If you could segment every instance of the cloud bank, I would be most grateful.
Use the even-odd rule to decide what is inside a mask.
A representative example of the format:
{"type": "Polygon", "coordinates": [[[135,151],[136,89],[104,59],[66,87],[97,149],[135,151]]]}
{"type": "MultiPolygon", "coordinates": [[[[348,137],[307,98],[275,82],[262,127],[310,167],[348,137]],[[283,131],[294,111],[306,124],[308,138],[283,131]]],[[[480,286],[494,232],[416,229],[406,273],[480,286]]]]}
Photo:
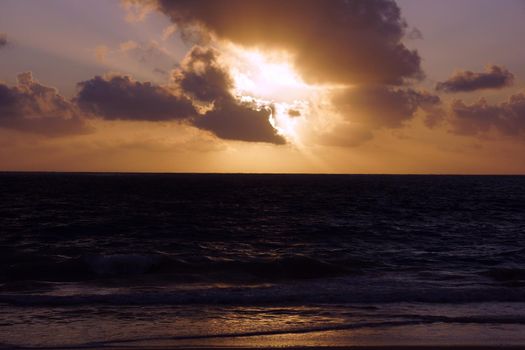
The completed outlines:
{"type": "Polygon", "coordinates": [[[439,97],[423,91],[419,91],[409,88],[394,88],[382,86],[363,86],[348,89],[334,97],[334,103],[346,117],[350,121],[364,125],[371,129],[388,128],[397,128],[402,127],[404,123],[412,118],[419,109],[423,110],[429,117],[436,118],[435,114],[440,113],[441,101],[439,97]]]}
{"type": "Polygon", "coordinates": [[[160,121],[181,120],[191,118],[196,112],[190,100],[182,96],[174,95],[172,91],[148,82],[133,81],[129,76],[116,76],[104,77],[97,76],[90,80],[78,83],[79,90],[75,101],[84,112],[110,120],[160,121]]]}
{"type": "Polygon", "coordinates": [[[165,87],[146,82],[135,81],[129,76],[114,75],[107,77],[98,77],[78,83],[78,93],[74,101],[85,114],[109,120],[124,120],[157,122],[162,121],[181,121],[210,132],[223,139],[253,142],[265,142],[284,145],[285,139],[277,134],[269,121],[271,110],[249,103],[239,102],[231,92],[233,88],[233,81],[226,69],[219,64],[218,59],[219,53],[213,49],[196,46],[186,56],[181,63],[180,67],[173,72],[171,85],[165,87]]]}
{"type": "Polygon", "coordinates": [[[469,92],[486,89],[499,89],[513,85],[514,81],[514,75],[505,68],[495,65],[490,65],[486,67],[485,72],[477,73],[470,71],[460,71],[456,73],[447,80],[443,82],[439,82],[436,86],[436,90],[450,93],[459,92],[469,92]]]}
{"type": "Polygon", "coordinates": [[[507,101],[497,104],[489,104],[484,98],[470,105],[466,104],[461,100],[457,100],[452,103],[452,117],[451,122],[454,128],[454,132],[464,135],[477,135],[494,129],[505,135],[512,136],[520,135],[525,129],[525,93],[518,93],[511,96],[507,101]]]}
{"type": "Polygon", "coordinates": [[[222,0],[206,1],[184,0],[160,0],[152,1],[128,0],[127,3],[140,3],[152,5],[165,14],[174,22],[186,38],[195,39],[195,31],[203,34],[232,42],[245,47],[257,47],[275,50],[285,50],[292,54],[296,67],[308,82],[359,84],[365,83],[400,84],[408,79],[419,79],[423,74],[420,65],[421,60],[417,52],[407,49],[402,42],[407,26],[396,3],[391,0],[286,0],[222,0]]]}
{"type": "Polygon", "coordinates": [[[76,106],[59,94],[57,90],[51,87],[44,86],[33,79],[31,72],[26,72],[18,75],[18,82],[17,86],[11,87],[0,83],[0,127],[39,134],[49,136],[61,136],[87,133],[89,130],[76,106]]]}

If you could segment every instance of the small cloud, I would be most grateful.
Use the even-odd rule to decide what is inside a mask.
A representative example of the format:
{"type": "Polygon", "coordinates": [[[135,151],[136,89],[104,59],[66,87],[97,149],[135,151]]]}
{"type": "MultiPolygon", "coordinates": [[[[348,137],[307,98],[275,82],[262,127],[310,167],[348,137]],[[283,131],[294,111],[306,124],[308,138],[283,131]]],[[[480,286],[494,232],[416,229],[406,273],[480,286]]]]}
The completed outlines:
{"type": "Polygon", "coordinates": [[[115,67],[122,66],[124,71],[143,71],[144,63],[152,67],[156,67],[164,71],[169,71],[173,66],[174,58],[170,51],[168,50],[158,42],[154,41],[144,42],[139,42],[132,40],[128,40],[119,44],[116,48],[111,48],[105,45],[97,46],[94,51],[96,58],[99,63],[115,67]]]}
{"type": "Polygon", "coordinates": [[[177,29],[177,25],[173,24],[165,28],[162,35],[162,39],[165,41],[167,40],[176,33],[177,29]]]}
{"type": "Polygon", "coordinates": [[[288,110],[288,115],[291,117],[297,117],[301,116],[301,112],[297,110],[293,109],[289,109],[291,110],[288,110]]]}
{"type": "Polygon", "coordinates": [[[8,42],[7,38],[7,34],[5,33],[1,33],[0,31],[0,48],[7,46],[8,42]]]}
{"type": "Polygon", "coordinates": [[[121,0],[121,3],[125,10],[126,14],[126,21],[131,22],[140,22],[144,20],[149,13],[153,11],[156,7],[155,1],[151,0],[121,0]]]}
{"type": "Polygon", "coordinates": [[[153,71],[155,73],[163,76],[167,76],[169,74],[166,70],[159,68],[154,68],[153,71]]]}
{"type": "Polygon", "coordinates": [[[480,73],[469,71],[458,71],[447,80],[443,82],[439,82],[436,86],[436,90],[450,93],[459,92],[469,92],[486,89],[499,89],[513,85],[514,81],[514,75],[509,71],[506,68],[495,65],[490,65],[486,67],[485,72],[480,73]]]}
{"type": "Polygon", "coordinates": [[[420,40],[424,39],[422,32],[417,28],[415,27],[414,26],[406,36],[409,40],[420,40]]]}
{"type": "Polygon", "coordinates": [[[135,49],[137,49],[139,46],[140,45],[136,42],[132,40],[131,40],[124,42],[119,45],[120,50],[125,52],[128,51],[135,49]]]}

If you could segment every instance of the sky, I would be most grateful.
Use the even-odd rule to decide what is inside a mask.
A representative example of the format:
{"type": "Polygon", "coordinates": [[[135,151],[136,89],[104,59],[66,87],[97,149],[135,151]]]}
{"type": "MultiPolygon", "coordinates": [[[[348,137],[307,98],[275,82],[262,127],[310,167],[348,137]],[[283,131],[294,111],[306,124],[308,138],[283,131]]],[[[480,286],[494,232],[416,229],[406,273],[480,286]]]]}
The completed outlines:
{"type": "Polygon", "coordinates": [[[522,37],[525,32],[525,0],[213,0],[1,0],[0,5],[0,171],[217,172],[272,173],[525,174],[525,46],[522,37]]]}

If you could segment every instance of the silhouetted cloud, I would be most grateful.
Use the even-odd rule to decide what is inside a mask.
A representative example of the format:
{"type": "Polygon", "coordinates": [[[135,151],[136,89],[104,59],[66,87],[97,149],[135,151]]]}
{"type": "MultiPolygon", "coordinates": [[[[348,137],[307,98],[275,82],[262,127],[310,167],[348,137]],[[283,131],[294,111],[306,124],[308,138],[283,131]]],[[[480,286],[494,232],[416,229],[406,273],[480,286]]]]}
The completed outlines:
{"type": "Polygon", "coordinates": [[[197,113],[189,99],[175,94],[168,89],[148,82],[138,82],[127,76],[115,76],[103,77],[97,76],[90,80],[78,83],[79,90],[75,101],[83,111],[110,120],[126,120],[159,121],[182,120],[190,118],[197,113]]]}
{"type": "Polygon", "coordinates": [[[26,72],[18,75],[18,82],[17,86],[11,87],[0,83],[0,127],[35,133],[50,136],[61,136],[87,133],[89,129],[84,122],[76,106],[61,96],[55,88],[49,87],[42,85],[33,79],[31,72],[26,72]]]}
{"type": "Polygon", "coordinates": [[[202,129],[210,131],[222,139],[236,140],[254,142],[264,142],[276,144],[285,144],[286,142],[284,138],[276,134],[276,130],[270,124],[269,119],[271,111],[267,109],[256,110],[253,105],[238,103],[232,100],[226,100],[221,103],[215,108],[204,115],[194,120],[194,125],[202,129]]]}
{"type": "Polygon", "coordinates": [[[437,123],[437,120],[443,117],[440,98],[427,92],[419,91],[409,88],[395,88],[384,86],[377,86],[365,86],[347,89],[340,93],[335,95],[333,101],[335,105],[345,116],[347,120],[367,126],[372,129],[383,128],[397,128],[402,126],[405,122],[413,117],[418,109],[424,110],[427,118],[431,118],[433,124],[437,123]]]}
{"type": "Polygon", "coordinates": [[[423,77],[418,53],[405,47],[401,41],[405,34],[407,27],[395,2],[391,0],[243,0],[221,0],[205,1],[183,0],[127,0],[126,3],[142,3],[148,6],[154,5],[161,11],[169,16],[178,27],[183,36],[190,39],[195,37],[191,31],[197,28],[202,32],[247,47],[257,47],[275,49],[284,49],[293,55],[296,66],[306,80],[311,82],[360,83],[378,83],[399,84],[407,79],[423,77]]]}
{"type": "Polygon", "coordinates": [[[180,91],[200,103],[210,105],[211,109],[193,119],[193,124],[199,128],[207,130],[224,139],[257,142],[265,142],[277,144],[285,144],[285,139],[277,134],[269,121],[271,109],[256,106],[252,103],[243,103],[239,101],[232,95],[233,81],[227,70],[218,63],[218,52],[210,48],[204,48],[197,46],[190,51],[182,62],[181,67],[173,72],[173,81],[180,91]]]}
{"type": "MultiPolygon", "coordinates": [[[[285,139],[278,135],[270,123],[270,109],[250,103],[241,103],[232,95],[233,81],[228,72],[218,62],[218,52],[210,48],[197,47],[192,49],[182,61],[180,67],[173,72],[171,85],[167,87],[156,85],[149,82],[138,82],[127,76],[114,75],[107,77],[98,76],[78,84],[79,91],[74,101],[84,113],[110,120],[161,121],[184,121],[196,127],[210,132],[223,139],[280,144],[285,143],[285,139]]],[[[131,43],[127,49],[135,49],[131,43]]]]}
{"type": "Polygon", "coordinates": [[[456,73],[444,82],[439,82],[436,86],[436,90],[446,92],[469,92],[484,89],[498,89],[513,85],[514,79],[514,75],[505,68],[495,65],[486,66],[485,72],[479,73],[468,71],[460,71],[456,73]]]}
{"type": "Polygon", "coordinates": [[[0,48],[7,46],[8,42],[7,38],[7,34],[5,33],[1,33],[0,31],[0,48]]]}
{"type": "Polygon", "coordinates": [[[207,103],[211,103],[227,99],[234,99],[230,91],[233,87],[233,81],[226,69],[218,64],[218,60],[219,52],[213,49],[195,46],[186,56],[181,63],[181,67],[173,72],[173,81],[182,91],[193,99],[207,103]]]}
{"type": "Polygon", "coordinates": [[[451,122],[454,128],[454,132],[465,135],[477,135],[488,131],[494,129],[506,135],[518,135],[525,130],[525,93],[518,93],[513,95],[505,102],[498,104],[489,104],[484,98],[470,105],[466,104],[461,100],[454,101],[451,106],[452,114],[451,122]]]}

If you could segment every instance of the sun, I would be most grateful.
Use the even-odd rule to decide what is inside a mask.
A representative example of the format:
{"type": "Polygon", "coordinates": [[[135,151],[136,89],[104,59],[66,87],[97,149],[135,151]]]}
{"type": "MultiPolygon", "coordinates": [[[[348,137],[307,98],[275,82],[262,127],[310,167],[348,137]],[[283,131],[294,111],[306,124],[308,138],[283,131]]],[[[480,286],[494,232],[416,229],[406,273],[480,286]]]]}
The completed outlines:
{"type": "Polygon", "coordinates": [[[253,51],[240,49],[236,48],[234,52],[233,56],[230,60],[231,73],[234,80],[235,88],[238,93],[242,95],[250,95],[265,99],[289,101],[306,97],[314,87],[309,85],[303,81],[292,65],[290,56],[284,53],[264,53],[261,51],[253,51]]]}
{"type": "Polygon", "coordinates": [[[248,50],[232,46],[229,51],[228,64],[234,83],[234,94],[242,101],[254,103],[259,108],[268,108],[271,112],[269,121],[278,134],[295,144],[301,143],[300,124],[304,122],[308,114],[309,106],[315,93],[319,90],[318,86],[306,84],[293,67],[290,56],[285,53],[270,53],[254,50],[248,50]]]}

